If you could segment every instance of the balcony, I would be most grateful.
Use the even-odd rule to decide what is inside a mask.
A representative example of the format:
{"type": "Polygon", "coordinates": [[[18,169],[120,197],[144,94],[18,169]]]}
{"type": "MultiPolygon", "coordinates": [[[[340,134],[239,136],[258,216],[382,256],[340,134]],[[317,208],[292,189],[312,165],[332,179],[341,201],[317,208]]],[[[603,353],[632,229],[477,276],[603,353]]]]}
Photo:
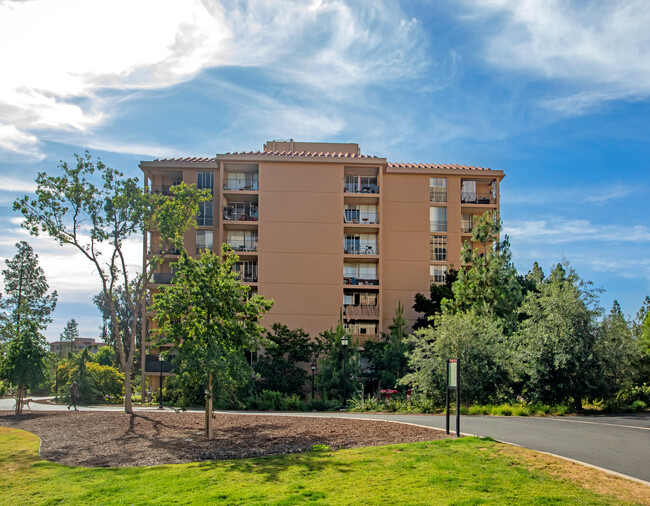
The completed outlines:
{"type": "Polygon", "coordinates": [[[360,286],[358,285],[372,286],[379,286],[379,279],[360,278],[356,277],[349,276],[351,277],[347,277],[343,276],[343,285],[353,285],[360,286]]]}
{"type": "Polygon", "coordinates": [[[161,194],[167,196],[173,196],[173,194],[170,187],[174,185],[152,185],[151,188],[151,192],[154,194],[161,194]]]}
{"type": "Polygon", "coordinates": [[[349,193],[374,194],[379,193],[379,186],[373,183],[371,184],[367,184],[344,182],[344,192],[349,193]]]}
{"type": "Polygon", "coordinates": [[[487,205],[496,203],[496,197],[492,192],[482,193],[471,192],[461,191],[461,203],[466,204],[474,204],[487,205]]]}
{"type": "Polygon", "coordinates": [[[350,255],[377,255],[378,251],[376,243],[359,243],[355,244],[348,244],[344,245],[344,253],[350,255]]]}
{"type": "Polygon", "coordinates": [[[373,225],[378,223],[378,213],[370,213],[366,212],[362,213],[346,210],[344,213],[344,223],[348,224],[352,224],[373,225]]]}
{"type": "Polygon", "coordinates": [[[145,373],[171,373],[173,370],[172,363],[169,361],[159,361],[158,355],[151,355],[147,354],[145,358],[145,373]]]}
{"type": "Polygon", "coordinates": [[[174,274],[170,273],[154,273],[153,278],[153,282],[157,284],[171,284],[173,279],[174,274]]]}
{"type": "Polygon", "coordinates": [[[229,242],[234,252],[257,252],[258,248],[258,241],[231,241],[229,242]]]}
{"type": "Polygon", "coordinates": [[[227,191],[258,191],[259,187],[259,183],[257,178],[225,178],[224,180],[223,189],[227,191]]]}
{"type": "Polygon", "coordinates": [[[228,205],[223,207],[223,219],[226,221],[258,221],[258,209],[256,205],[252,205],[248,203],[244,203],[247,205],[228,205]]]}
{"type": "Polygon", "coordinates": [[[346,319],[366,319],[375,320],[379,318],[379,307],[375,304],[373,305],[364,304],[360,305],[346,305],[344,312],[346,319]]]}
{"type": "Polygon", "coordinates": [[[233,266],[233,271],[238,274],[238,279],[244,282],[253,283],[257,283],[258,279],[258,267],[257,262],[244,261],[246,262],[236,262],[233,266]]]}

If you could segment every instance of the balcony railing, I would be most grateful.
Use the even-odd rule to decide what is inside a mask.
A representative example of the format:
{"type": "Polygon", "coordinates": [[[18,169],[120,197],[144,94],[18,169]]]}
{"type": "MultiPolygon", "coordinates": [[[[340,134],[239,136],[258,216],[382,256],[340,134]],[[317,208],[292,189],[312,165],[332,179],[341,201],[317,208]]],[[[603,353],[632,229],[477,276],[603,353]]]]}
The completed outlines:
{"type": "Polygon", "coordinates": [[[223,216],[225,221],[257,221],[258,217],[258,211],[257,207],[243,208],[236,207],[230,206],[225,206],[223,210],[223,216]]]}
{"type": "Polygon", "coordinates": [[[145,372],[158,373],[162,372],[165,373],[169,373],[173,371],[173,369],[171,361],[159,361],[158,356],[156,355],[146,355],[145,360],[145,372]]]}
{"type": "Polygon", "coordinates": [[[258,248],[258,241],[245,241],[243,242],[239,241],[229,242],[234,252],[256,252],[258,248]]]}
{"type": "Polygon", "coordinates": [[[370,193],[375,194],[379,192],[379,186],[376,184],[370,184],[348,183],[344,183],[344,192],[355,193],[370,193]]]}
{"type": "Polygon", "coordinates": [[[364,243],[363,242],[356,244],[344,244],[344,254],[361,255],[377,255],[378,251],[376,243],[364,243]]]}
{"type": "Polygon", "coordinates": [[[344,222],[348,224],[374,224],[378,223],[378,213],[364,213],[360,214],[357,212],[344,211],[344,222]]]}
{"type": "Polygon", "coordinates": [[[239,274],[239,279],[244,282],[250,282],[255,283],[259,280],[258,279],[257,273],[250,273],[246,274],[246,273],[242,274],[241,272],[236,273],[239,274]]]}
{"type": "Polygon", "coordinates": [[[462,224],[461,222],[461,232],[464,233],[471,233],[473,229],[473,227],[471,223],[467,223],[463,222],[462,224]]]}
{"type": "Polygon", "coordinates": [[[431,222],[430,220],[430,231],[433,232],[446,232],[447,230],[447,221],[432,220],[431,222]]]}
{"type": "Polygon", "coordinates": [[[225,177],[223,186],[224,190],[235,191],[258,191],[259,184],[257,179],[226,178],[225,177]]]}
{"type": "Polygon", "coordinates": [[[174,274],[170,273],[154,273],[153,278],[154,283],[161,284],[168,284],[172,283],[173,278],[174,274]]]}
{"type": "Polygon", "coordinates": [[[374,305],[360,304],[362,305],[349,305],[345,306],[345,317],[348,319],[379,319],[379,308],[376,304],[374,305]]]}
{"type": "Polygon", "coordinates": [[[344,276],[343,280],[343,284],[348,285],[375,285],[373,286],[379,285],[379,279],[360,278],[351,276],[347,277],[344,276]]]}
{"type": "Polygon", "coordinates": [[[173,194],[170,189],[172,185],[152,185],[151,188],[151,192],[155,194],[160,194],[168,196],[172,196],[173,194]]]}
{"type": "Polygon", "coordinates": [[[447,193],[446,189],[430,188],[430,202],[437,203],[443,203],[447,202],[447,193]]]}
{"type": "Polygon", "coordinates": [[[490,192],[490,193],[461,192],[461,203],[480,204],[496,204],[496,198],[494,194],[490,192]]]}

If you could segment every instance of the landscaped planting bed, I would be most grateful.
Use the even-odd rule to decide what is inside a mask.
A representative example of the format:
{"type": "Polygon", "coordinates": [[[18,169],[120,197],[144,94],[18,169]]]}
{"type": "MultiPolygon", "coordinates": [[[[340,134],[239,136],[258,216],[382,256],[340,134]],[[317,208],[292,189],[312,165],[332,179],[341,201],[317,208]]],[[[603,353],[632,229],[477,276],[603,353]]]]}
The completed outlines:
{"type": "Polygon", "coordinates": [[[145,466],[265,456],[266,455],[299,453],[311,450],[314,445],[327,445],[333,449],[350,448],[443,439],[447,437],[444,431],[385,421],[258,415],[216,414],[214,439],[208,442],[203,435],[204,414],[199,412],[138,412],[132,415],[119,412],[56,412],[30,413],[16,416],[6,411],[0,413],[0,425],[29,431],[41,437],[40,453],[44,459],[70,465],[93,467],[145,466]]]}

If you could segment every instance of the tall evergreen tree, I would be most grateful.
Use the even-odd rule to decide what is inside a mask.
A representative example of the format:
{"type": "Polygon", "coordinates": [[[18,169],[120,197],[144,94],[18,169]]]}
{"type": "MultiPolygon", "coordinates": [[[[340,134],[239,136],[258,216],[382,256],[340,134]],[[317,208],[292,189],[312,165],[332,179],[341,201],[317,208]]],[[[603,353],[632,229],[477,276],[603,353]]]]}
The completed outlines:
{"type": "Polygon", "coordinates": [[[0,300],[0,309],[2,313],[2,326],[0,330],[0,340],[6,341],[21,333],[21,327],[26,321],[34,324],[39,331],[44,330],[52,320],[51,315],[55,307],[57,298],[57,291],[48,294],[49,287],[43,270],[38,263],[38,256],[26,241],[16,242],[17,254],[11,259],[5,260],[7,268],[2,271],[5,287],[5,297],[0,300]]]}
{"type": "MultiPolygon", "coordinates": [[[[60,337],[61,342],[69,342],[69,352],[72,353],[75,340],[79,338],[78,325],[74,317],[67,322],[64,330],[60,337]]],[[[63,343],[61,349],[63,352],[63,343]]]]}
{"type": "Polygon", "coordinates": [[[445,276],[445,283],[440,285],[436,284],[431,284],[429,298],[420,293],[416,293],[413,308],[415,311],[422,314],[413,325],[413,330],[415,331],[435,324],[436,317],[440,315],[442,311],[442,304],[443,300],[454,301],[453,283],[457,280],[458,275],[458,271],[454,269],[450,269],[445,276]]]}

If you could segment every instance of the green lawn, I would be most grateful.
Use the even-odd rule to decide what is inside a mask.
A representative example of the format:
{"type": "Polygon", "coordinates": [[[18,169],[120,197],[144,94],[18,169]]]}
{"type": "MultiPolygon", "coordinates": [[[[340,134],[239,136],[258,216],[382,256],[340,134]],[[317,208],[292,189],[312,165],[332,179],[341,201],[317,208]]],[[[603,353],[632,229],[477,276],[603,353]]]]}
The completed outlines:
{"type": "Polygon", "coordinates": [[[469,438],[358,449],[250,459],[138,468],[90,468],[70,467],[43,461],[38,455],[39,438],[27,432],[0,427],[0,504],[53,504],[57,503],[144,504],[224,503],[231,504],[296,504],[311,501],[327,504],[510,504],[514,503],[537,504],[621,504],[621,500],[593,489],[606,481],[604,491],[645,503],[650,497],[643,494],[647,487],[606,475],[594,470],[488,440],[469,438]],[[569,464],[577,470],[573,480],[557,478],[569,464]]]}

